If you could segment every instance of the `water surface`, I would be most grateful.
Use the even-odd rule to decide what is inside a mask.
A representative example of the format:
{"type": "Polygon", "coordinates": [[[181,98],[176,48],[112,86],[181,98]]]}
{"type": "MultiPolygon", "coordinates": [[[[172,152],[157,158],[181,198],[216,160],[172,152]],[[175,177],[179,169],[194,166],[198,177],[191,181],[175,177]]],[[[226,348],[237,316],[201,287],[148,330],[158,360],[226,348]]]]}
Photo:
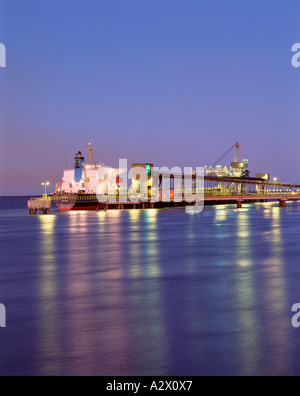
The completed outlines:
{"type": "Polygon", "coordinates": [[[48,216],[28,216],[25,200],[0,200],[0,302],[7,306],[7,329],[0,329],[0,375],[273,375],[300,374],[300,331],[291,327],[291,306],[300,301],[300,204],[293,204],[282,210],[275,204],[248,205],[239,211],[232,206],[208,208],[200,215],[188,215],[182,210],[110,211],[106,213],[73,212],[65,213],[53,212],[48,216]]]}

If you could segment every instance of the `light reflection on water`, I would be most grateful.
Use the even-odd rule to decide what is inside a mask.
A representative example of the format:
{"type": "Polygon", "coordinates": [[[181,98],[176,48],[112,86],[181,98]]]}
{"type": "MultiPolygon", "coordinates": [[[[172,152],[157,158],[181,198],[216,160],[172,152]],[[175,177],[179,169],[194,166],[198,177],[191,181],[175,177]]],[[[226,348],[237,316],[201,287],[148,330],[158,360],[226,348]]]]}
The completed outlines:
{"type": "Polygon", "coordinates": [[[143,267],[141,246],[139,242],[140,241],[139,230],[139,223],[140,219],[141,211],[137,210],[131,210],[130,213],[130,220],[129,237],[130,235],[129,246],[131,259],[130,264],[130,273],[133,278],[139,278],[143,275],[142,269],[143,267]]]}
{"type": "Polygon", "coordinates": [[[79,374],[80,365],[85,366],[86,375],[92,374],[90,371],[90,357],[86,354],[90,347],[94,342],[94,332],[90,330],[90,325],[92,318],[91,312],[93,308],[93,302],[91,298],[92,289],[92,276],[93,268],[91,260],[91,251],[92,247],[89,242],[89,217],[87,212],[80,212],[69,215],[69,222],[68,226],[70,233],[68,236],[68,255],[65,262],[66,268],[66,281],[65,288],[66,292],[65,307],[66,314],[63,320],[64,329],[67,336],[66,342],[68,347],[68,370],[71,375],[79,374]]]}
{"type": "Polygon", "coordinates": [[[251,209],[245,209],[237,215],[237,242],[236,257],[237,269],[236,273],[237,281],[237,302],[239,306],[238,325],[238,335],[240,356],[239,357],[239,362],[241,374],[246,375],[255,375],[258,365],[260,346],[258,343],[259,339],[258,332],[258,324],[257,313],[255,307],[256,303],[255,292],[255,275],[251,268],[253,264],[253,252],[255,241],[251,232],[251,209]]]}
{"type": "Polygon", "coordinates": [[[0,246],[3,260],[0,269],[0,301],[6,302],[12,317],[12,324],[0,339],[0,347],[4,358],[0,363],[0,373],[33,374],[139,375],[260,374],[273,374],[300,373],[300,338],[290,326],[290,306],[300,299],[298,283],[299,232],[300,208],[296,205],[281,210],[275,205],[247,205],[241,211],[229,206],[207,209],[199,216],[187,216],[183,210],[171,210],[59,213],[49,216],[31,217],[0,210],[0,217],[5,215],[6,227],[0,226],[0,246]],[[21,357],[26,355],[26,363],[21,357]]]}
{"type": "Polygon", "coordinates": [[[60,353],[60,344],[61,340],[58,336],[56,324],[59,322],[60,318],[59,311],[55,302],[58,291],[57,278],[57,264],[55,248],[55,226],[56,216],[41,216],[37,219],[40,223],[40,230],[41,242],[40,247],[41,251],[40,262],[41,281],[40,290],[40,335],[39,339],[41,351],[40,358],[40,364],[41,370],[46,376],[55,375],[55,369],[53,366],[53,360],[55,360],[60,353]]]}
{"type": "Polygon", "coordinates": [[[292,345],[289,336],[289,316],[286,310],[287,304],[286,285],[284,269],[284,258],[282,234],[282,210],[275,206],[272,210],[271,220],[272,224],[270,243],[270,247],[272,250],[272,259],[267,257],[264,261],[264,269],[266,273],[265,281],[264,294],[265,302],[271,312],[276,312],[276,318],[272,323],[272,330],[268,327],[268,345],[277,344],[276,351],[271,348],[266,348],[266,366],[272,365],[274,375],[279,375],[290,366],[289,373],[291,376],[294,370],[291,366],[291,349],[292,345]],[[282,318],[286,318],[286,322],[282,322],[282,318]]]}
{"type": "Polygon", "coordinates": [[[159,255],[158,237],[157,228],[157,216],[158,210],[150,210],[145,212],[146,227],[145,231],[146,239],[145,237],[146,247],[145,257],[146,261],[145,268],[146,266],[146,276],[153,277],[158,277],[161,275],[160,264],[158,257],[159,255]]]}

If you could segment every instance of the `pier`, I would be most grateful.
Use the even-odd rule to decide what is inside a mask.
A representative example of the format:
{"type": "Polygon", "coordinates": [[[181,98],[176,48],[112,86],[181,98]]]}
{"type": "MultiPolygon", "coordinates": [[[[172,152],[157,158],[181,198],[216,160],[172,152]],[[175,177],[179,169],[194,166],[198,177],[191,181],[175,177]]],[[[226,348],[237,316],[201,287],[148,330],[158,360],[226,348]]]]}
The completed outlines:
{"type": "MultiPolygon", "coordinates": [[[[151,163],[133,163],[129,170],[127,160],[121,160],[117,170],[104,165],[93,163],[92,159],[94,150],[90,142],[87,150],[89,154],[89,162],[85,162],[84,154],[79,150],[74,156],[74,168],[70,170],[65,170],[61,182],[57,184],[55,192],[50,198],[61,211],[75,210],[79,211],[92,210],[97,211],[139,209],[155,209],[204,205],[209,206],[230,204],[240,208],[249,203],[272,202],[277,202],[281,208],[286,207],[288,201],[296,201],[300,199],[300,184],[288,183],[280,183],[275,176],[272,181],[270,173],[256,173],[254,177],[250,177],[249,162],[243,155],[243,149],[241,143],[236,143],[210,167],[185,168],[175,167],[171,169],[167,167],[157,168],[151,163]],[[235,150],[234,160],[229,168],[218,165],[232,150],[235,150]]],[[[45,195],[47,183],[43,183],[45,187],[45,195]]]]}
{"type": "MultiPolygon", "coordinates": [[[[165,197],[151,200],[122,201],[118,199],[115,200],[108,196],[109,201],[104,203],[99,202],[96,195],[92,196],[78,196],[76,203],[72,209],[77,211],[84,210],[104,211],[113,210],[155,209],[180,208],[184,207],[193,206],[200,202],[203,202],[203,196],[195,196],[193,201],[186,201],[184,197],[180,200],[165,197]]],[[[243,194],[235,195],[205,194],[204,197],[204,206],[231,205],[235,205],[238,209],[242,208],[244,204],[266,203],[277,202],[280,208],[285,208],[288,202],[300,201],[300,193],[283,192],[277,194],[273,193],[267,194],[243,194]]],[[[60,197],[53,197],[53,202],[60,202],[60,197]]],[[[61,200],[64,201],[68,198],[62,195],[61,200]]]]}
{"type": "MultiPolygon", "coordinates": [[[[168,173],[171,188],[164,188],[163,179],[168,178],[164,175],[158,178],[159,181],[157,187],[150,190],[148,195],[142,197],[132,196],[128,190],[128,196],[110,195],[97,196],[96,194],[69,194],[65,193],[55,194],[50,197],[45,196],[40,199],[33,199],[28,202],[29,214],[47,214],[51,208],[51,202],[55,203],[61,210],[74,210],[78,211],[85,210],[96,211],[119,210],[178,208],[197,205],[204,201],[204,206],[227,205],[235,205],[239,210],[246,204],[277,202],[280,208],[285,208],[288,202],[300,201],[300,185],[275,182],[254,178],[242,178],[228,177],[206,176],[200,190],[196,189],[196,175],[189,177],[191,188],[187,190],[180,188],[175,189],[174,178],[179,177],[168,173]],[[196,192],[201,190],[202,194],[196,192]]],[[[183,186],[185,181],[183,177],[183,186]]]]}
{"type": "Polygon", "coordinates": [[[238,208],[242,208],[244,204],[259,203],[278,202],[280,207],[285,208],[288,201],[289,202],[294,202],[300,200],[300,193],[291,194],[285,193],[280,194],[256,195],[249,195],[227,196],[205,196],[204,201],[205,205],[231,204],[236,204],[238,208]]]}
{"type": "Polygon", "coordinates": [[[32,199],[28,201],[28,206],[30,216],[31,215],[44,214],[49,214],[52,205],[51,200],[51,198],[44,198],[46,197],[39,199],[32,199]]]}

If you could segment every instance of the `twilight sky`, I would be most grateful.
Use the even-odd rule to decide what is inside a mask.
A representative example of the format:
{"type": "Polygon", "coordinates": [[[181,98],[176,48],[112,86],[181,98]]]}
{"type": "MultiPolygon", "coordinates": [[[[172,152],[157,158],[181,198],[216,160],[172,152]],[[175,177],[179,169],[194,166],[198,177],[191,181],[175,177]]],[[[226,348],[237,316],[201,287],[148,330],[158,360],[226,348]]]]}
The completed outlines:
{"type": "MultiPolygon", "coordinates": [[[[5,44],[7,49],[7,69],[0,69],[0,195],[42,193],[41,180],[50,180],[52,185],[61,180],[63,169],[68,167],[76,151],[85,149],[90,139],[96,148],[95,159],[117,167],[119,158],[128,158],[129,162],[151,162],[158,166],[209,166],[237,141],[243,144],[245,157],[249,159],[252,173],[269,171],[283,181],[300,182],[300,70],[291,67],[292,45],[300,41],[299,0],[42,0],[0,0],[0,42],[5,44]]],[[[231,160],[230,155],[223,163],[228,166],[231,160]]]]}

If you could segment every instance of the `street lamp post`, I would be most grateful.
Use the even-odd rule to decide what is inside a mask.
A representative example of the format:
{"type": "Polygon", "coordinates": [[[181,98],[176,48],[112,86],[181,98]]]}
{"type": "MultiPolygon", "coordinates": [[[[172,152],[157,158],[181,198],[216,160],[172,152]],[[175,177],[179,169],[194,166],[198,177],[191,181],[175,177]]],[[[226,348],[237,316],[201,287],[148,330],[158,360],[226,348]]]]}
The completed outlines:
{"type": "Polygon", "coordinates": [[[47,186],[51,185],[50,184],[50,182],[43,182],[42,185],[43,186],[45,187],[45,195],[47,198],[47,186]]]}

